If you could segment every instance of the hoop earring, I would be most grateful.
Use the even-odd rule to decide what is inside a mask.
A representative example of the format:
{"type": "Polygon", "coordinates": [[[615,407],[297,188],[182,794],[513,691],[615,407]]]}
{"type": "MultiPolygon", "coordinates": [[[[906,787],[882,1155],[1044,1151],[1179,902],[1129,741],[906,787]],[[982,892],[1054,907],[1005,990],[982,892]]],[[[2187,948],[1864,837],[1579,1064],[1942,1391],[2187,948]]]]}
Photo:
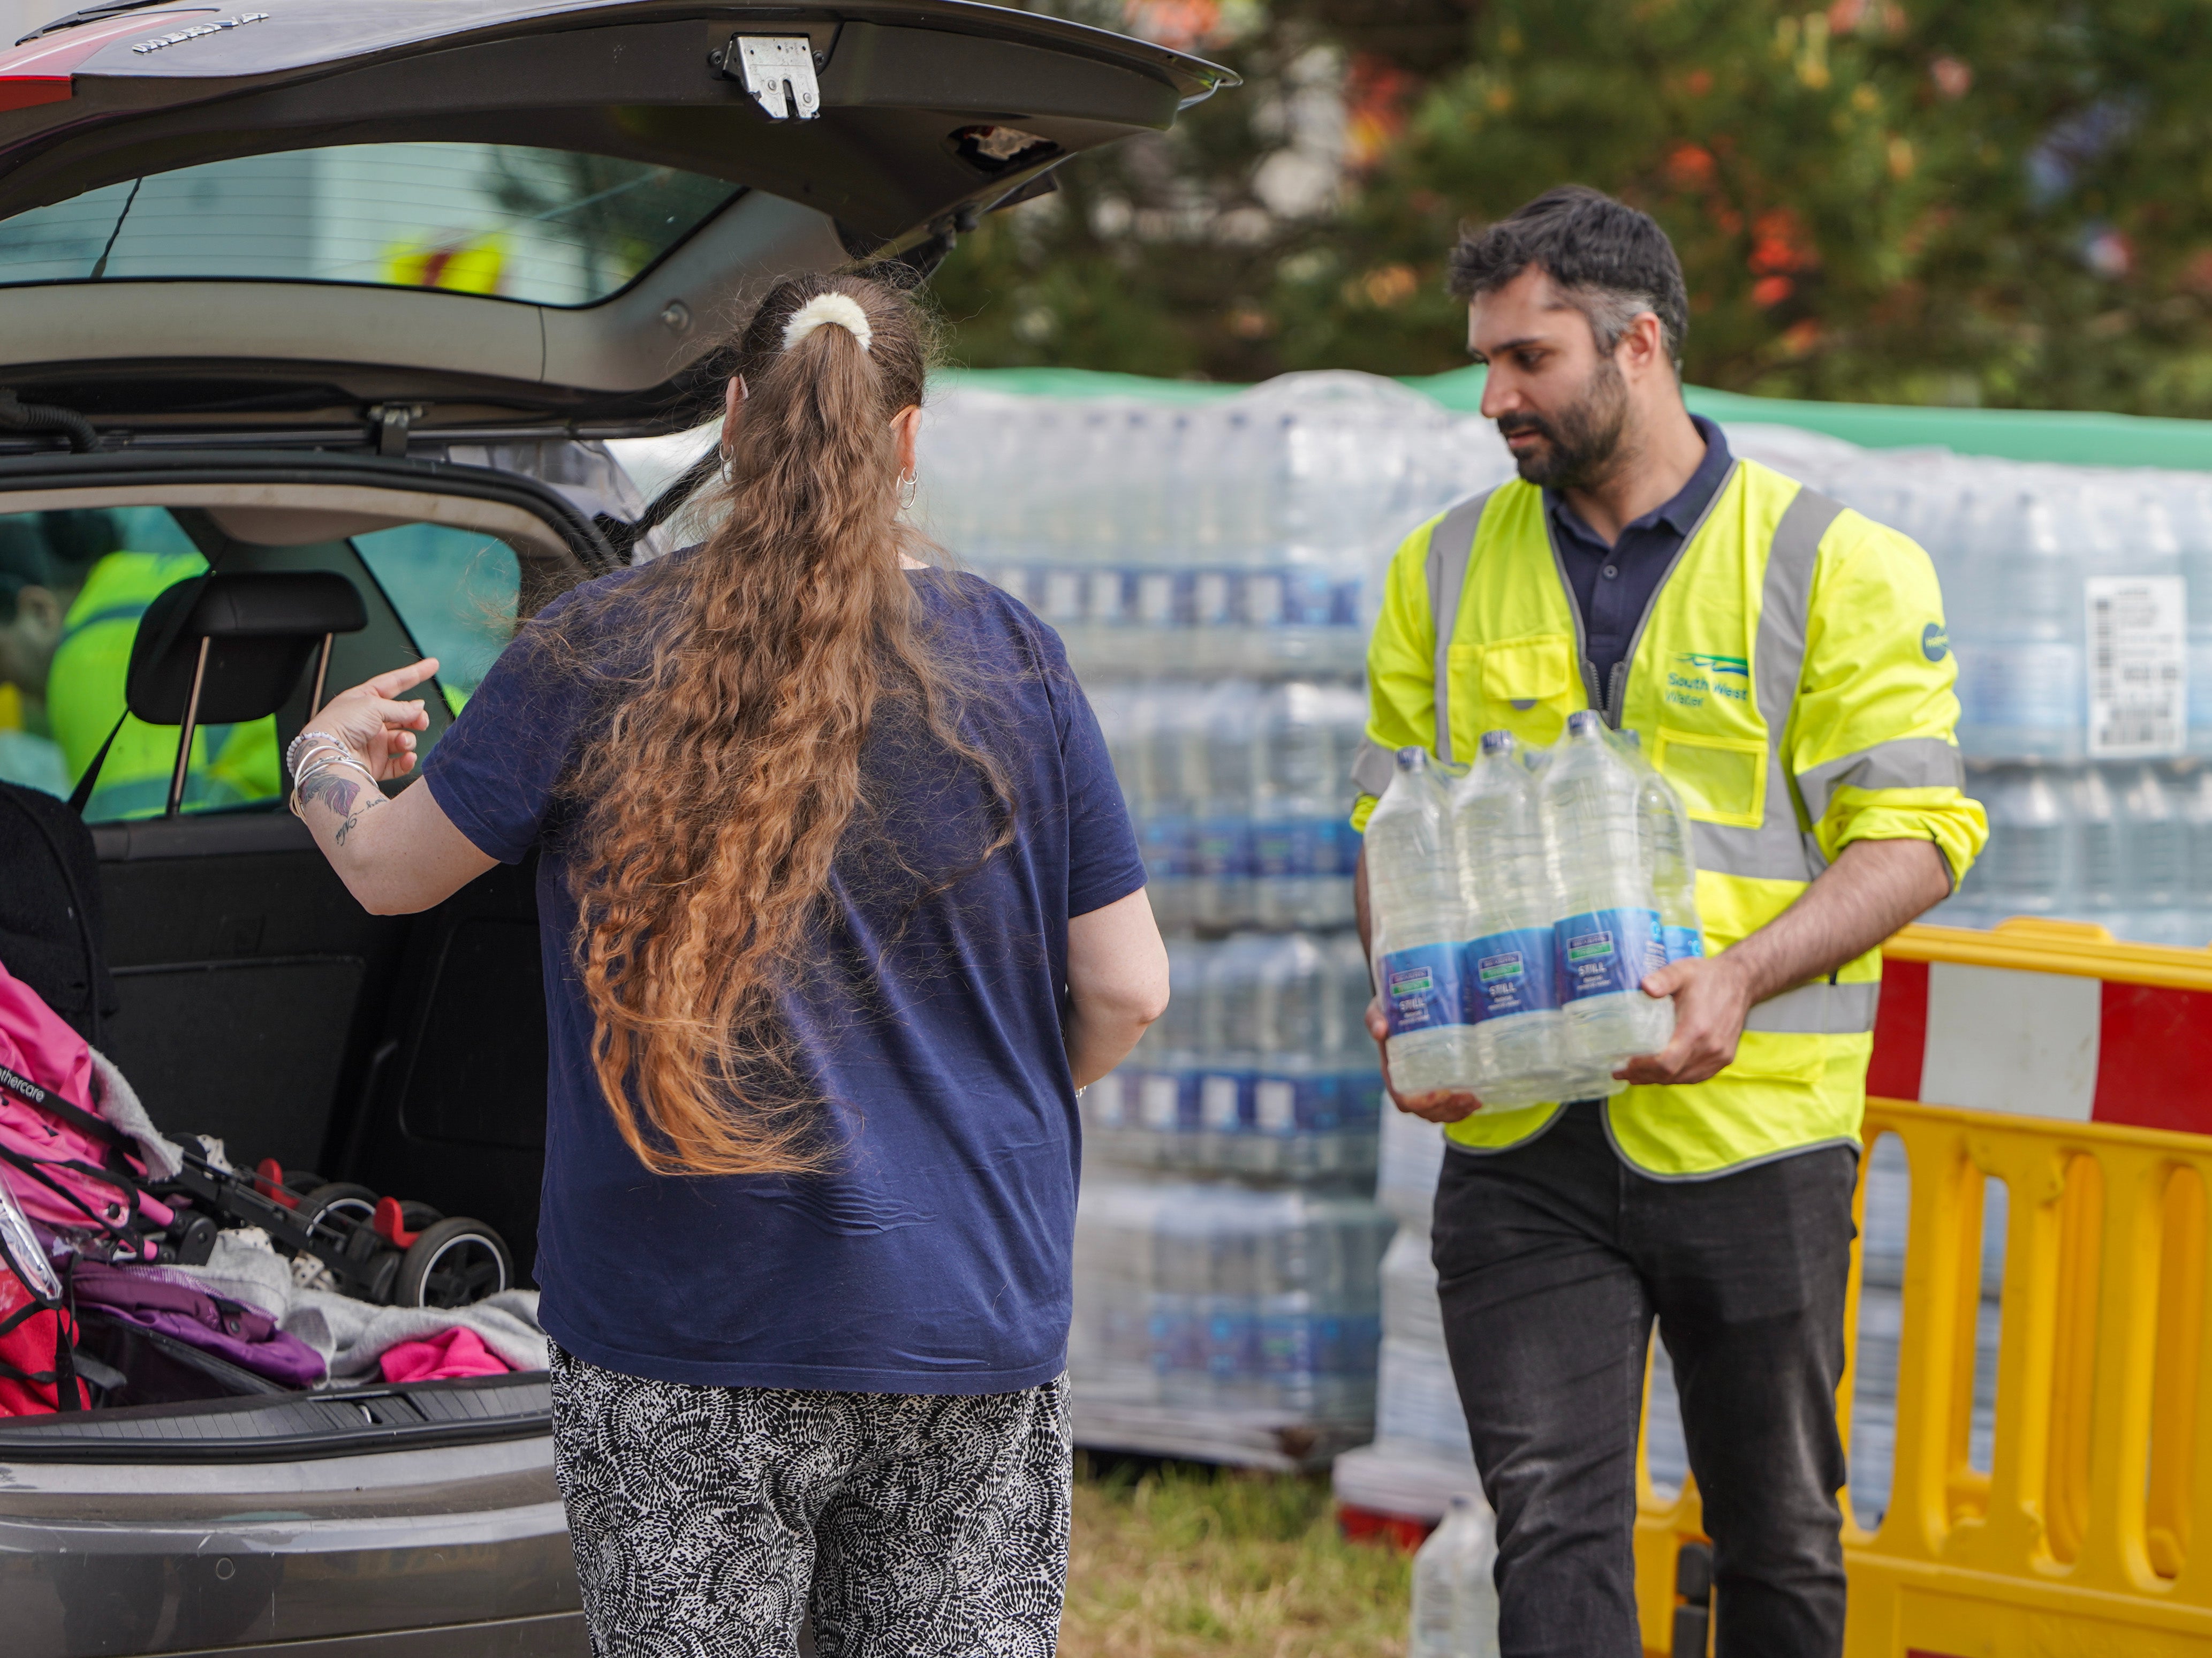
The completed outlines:
{"type": "Polygon", "coordinates": [[[909,472],[902,478],[901,511],[908,510],[914,506],[918,494],[919,474],[909,472]]]}
{"type": "Polygon", "coordinates": [[[723,449],[720,452],[719,469],[720,480],[726,485],[733,482],[733,467],[732,459],[727,451],[723,449]]]}

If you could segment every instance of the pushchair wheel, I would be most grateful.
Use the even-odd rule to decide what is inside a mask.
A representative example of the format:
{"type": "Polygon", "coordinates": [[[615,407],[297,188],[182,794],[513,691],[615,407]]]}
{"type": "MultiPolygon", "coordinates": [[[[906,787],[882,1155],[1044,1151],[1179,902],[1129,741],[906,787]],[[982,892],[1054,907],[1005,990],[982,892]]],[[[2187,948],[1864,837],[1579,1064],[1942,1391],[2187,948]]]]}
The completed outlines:
{"type": "Polygon", "coordinates": [[[507,1247],[495,1230],[478,1221],[458,1217],[439,1220],[422,1230],[405,1251],[390,1296],[392,1305],[447,1309],[468,1306],[508,1288],[514,1281],[513,1262],[507,1247]]]}
{"type": "Polygon", "coordinates": [[[315,1222],[330,1216],[365,1226],[374,1215],[377,1195],[370,1188],[353,1183],[339,1181],[319,1184],[304,1192],[294,1213],[302,1225],[312,1228],[315,1222]]]}

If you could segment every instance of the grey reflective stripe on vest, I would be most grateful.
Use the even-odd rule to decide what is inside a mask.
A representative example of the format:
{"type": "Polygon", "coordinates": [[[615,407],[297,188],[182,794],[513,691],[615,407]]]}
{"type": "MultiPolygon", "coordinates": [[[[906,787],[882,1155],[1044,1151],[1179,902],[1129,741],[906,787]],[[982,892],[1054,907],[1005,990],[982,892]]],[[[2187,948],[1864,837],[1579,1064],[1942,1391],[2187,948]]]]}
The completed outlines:
{"type": "Polygon", "coordinates": [[[1351,770],[1352,778],[1362,793],[1379,799],[1389,786],[1395,774],[1395,763],[1394,753],[1368,738],[1363,738],[1351,770]]]}
{"type": "Polygon", "coordinates": [[[1837,789],[1845,786],[1870,790],[1949,786],[1963,789],[1966,782],[1962,755],[1954,743],[1941,738],[1896,738],[1811,768],[1798,776],[1798,783],[1808,817],[1816,824],[1825,815],[1837,789]]]}
{"type": "Polygon", "coordinates": [[[1811,592],[1820,540],[1844,508],[1840,503],[1802,486],[1776,525],[1769,545],[1754,649],[1754,691],[1768,739],[1768,774],[1762,824],[1748,828],[1694,823],[1694,850],[1699,868],[1738,877],[1806,882],[1816,877],[1823,865],[1818,852],[1797,825],[1794,786],[1784,758],[1784,738],[1804,665],[1811,592]]]}
{"type": "Polygon", "coordinates": [[[1486,491],[1450,508],[1431,533],[1425,571],[1434,635],[1433,681],[1435,704],[1435,755],[1444,762],[1455,761],[1449,725],[1449,650],[1473,547],[1485,507],[1494,491],[1486,491]]]}
{"type": "Polygon", "coordinates": [[[1744,1029],[1781,1034],[1841,1035],[1873,1030],[1881,989],[1878,982],[1829,983],[1820,982],[1800,987],[1755,1005],[1746,1020],[1744,1029]]]}

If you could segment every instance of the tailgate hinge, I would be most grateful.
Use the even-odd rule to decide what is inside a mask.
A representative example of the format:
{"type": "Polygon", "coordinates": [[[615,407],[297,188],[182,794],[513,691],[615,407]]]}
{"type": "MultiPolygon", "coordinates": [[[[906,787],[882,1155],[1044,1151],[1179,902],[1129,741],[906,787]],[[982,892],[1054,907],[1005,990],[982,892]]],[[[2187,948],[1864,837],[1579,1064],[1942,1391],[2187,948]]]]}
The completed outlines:
{"type": "Polygon", "coordinates": [[[425,405],[387,404],[373,406],[368,412],[375,424],[376,447],[379,456],[405,458],[411,425],[425,413],[425,405]]]}
{"type": "Polygon", "coordinates": [[[732,35],[726,46],[709,54],[709,62],[719,76],[738,81],[771,119],[816,119],[821,109],[816,58],[809,37],[732,35]]]}

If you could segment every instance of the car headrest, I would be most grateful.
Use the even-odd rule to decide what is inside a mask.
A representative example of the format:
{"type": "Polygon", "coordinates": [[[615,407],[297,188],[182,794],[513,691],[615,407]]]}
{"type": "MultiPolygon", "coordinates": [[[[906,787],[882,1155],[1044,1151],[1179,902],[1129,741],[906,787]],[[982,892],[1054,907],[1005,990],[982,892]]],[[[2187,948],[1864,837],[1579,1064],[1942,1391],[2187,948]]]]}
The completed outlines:
{"type": "Polygon", "coordinates": [[[285,706],[328,635],[359,631],[368,623],[365,606],[352,580],[336,572],[220,573],[187,579],[158,595],[139,621],[125,683],[129,712],[147,724],[175,726],[182,723],[205,640],[207,651],[197,716],[200,724],[240,723],[264,718],[285,706]]]}

